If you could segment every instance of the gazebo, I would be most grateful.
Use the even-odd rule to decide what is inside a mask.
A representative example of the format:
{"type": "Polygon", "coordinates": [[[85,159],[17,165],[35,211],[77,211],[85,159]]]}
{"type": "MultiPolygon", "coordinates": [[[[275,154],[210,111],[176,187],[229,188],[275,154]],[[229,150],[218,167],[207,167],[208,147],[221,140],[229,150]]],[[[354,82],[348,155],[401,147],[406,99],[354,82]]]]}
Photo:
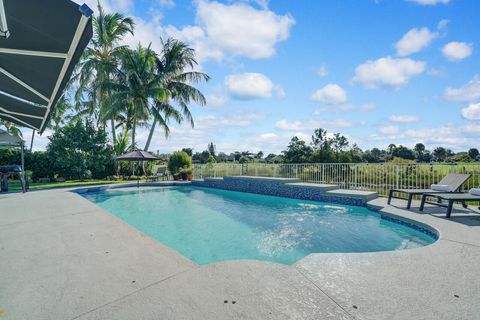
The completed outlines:
{"type": "Polygon", "coordinates": [[[0,191],[8,189],[7,182],[7,176],[14,174],[18,174],[21,182],[23,192],[26,192],[25,176],[24,159],[24,141],[20,138],[12,135],[3,130],[0,129],[0,148],[20,148],[21,152],[21,165],[16,165],[0,166],[0,191]]]}

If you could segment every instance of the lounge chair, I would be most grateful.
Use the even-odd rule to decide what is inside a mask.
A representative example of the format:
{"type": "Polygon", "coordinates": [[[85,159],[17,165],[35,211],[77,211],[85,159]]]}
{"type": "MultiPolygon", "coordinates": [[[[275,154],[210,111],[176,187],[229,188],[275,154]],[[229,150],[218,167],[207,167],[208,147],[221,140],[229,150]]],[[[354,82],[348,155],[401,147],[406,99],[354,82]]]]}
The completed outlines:
{"type": "Polygon", "coordinates": [[[422,195],[421,203],[420,207],[420,211],[423,211],[425,203],[441,206],[446,206],[447,210],[446,217],[450,218],[453,207],[454,202],[461,202],[464,208],[468,206],[464,203],[467,201],[480,201],[480,189],[472,189],[467,193],[426,193],[422,195]],[[427,197],[433,197],[437,198],[440,202],[427,202],[427,197]],[[444,200],[448,202],[448,205],[443,205],[440,200],[444,200]]]}
{"type": "Polygon", "coordinates": [[[410,209],[412,200],[415,195],[422,195],[427,193],[431,194],[438,193],[447,193],[460,192],[462,185],[472,176],[469,174],[463,174],[451,173],[447,175],[437,184],[432,185],[430,189],[392,189],[389,191],[388,204],[390,204],[392,198],[402,199],[402,198],[394,196],[394,193],[404,193],[408,195],[407,204],[407,209],[410,209]]]}
{"type": "Polygon", "coordinates": [[[148,179],[149,180],[153,182],[153,181],[157,181],[161,179],[164,180],[167,176],[166,168],[159,168],[156,174],[157,175],[149,176],[148,179]]]}

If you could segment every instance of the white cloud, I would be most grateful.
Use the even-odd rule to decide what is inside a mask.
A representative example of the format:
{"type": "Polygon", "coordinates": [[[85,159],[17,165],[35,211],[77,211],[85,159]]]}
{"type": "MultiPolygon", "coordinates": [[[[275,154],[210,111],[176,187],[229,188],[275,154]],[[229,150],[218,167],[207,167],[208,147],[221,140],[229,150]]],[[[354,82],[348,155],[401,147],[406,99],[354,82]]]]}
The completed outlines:
{"type": "Polygon", "coordinates": [[[439,21],[437,25],[437,29],[441,31],[446,29],[450,21],[447,19],[443,19],[439,21]]]}
{"type": "Polygon", "coordinates": [[[477,104],[471,104],[467,107],[462,109],[461,112],[463,117],[468,120],[475,120],[479,121],[480,119],[480,103],[475,103],[477,104]]]}
{"type": "Polygon", "coordinates": [[[325,64],[323,64],[318,68],[317,73],[320,77],[324,77],[328,75],[328,70],[325,64]]]}
{"type": "Polygon", "coordinates": [[[345,90],[337,84],[328,84],[322,88],[317,90],[311,97],[311,100],[326,104],[334,104],[345,103],[347,100],[347,94],[345,90]]]}
{"type": "Polygon", "coordinates": [[[198,26],[187,26],[181,29],[171,26],[167,27],[167,33],[176,36],[182,40],[189,41],[197,51],[201,52],[200,61],[210,59],[220,61],[230,57],[242,56],[253,59],[269,58],[275,54],[277,43],[284,41],[289,37],[290,29],[296,22],[290,15],[278,15],[266,8],[262,9],[257,9],[245,3],[224,4],[214,1],[198,0],[197,5],[196,22],[198,26]],[[200,28],[201,33],[197,30],[194,37],[191,36],[191,28],[200,28]]]}
{"type": "Polygon", "coordinates": [[[380,133],[389,135],[393,135],[399,133],[399,131],[400,131],[398,126],[384,126],[386,127],[382,127],[379,129],[380,133]]]}
{"type": "Polygon", "coordinates": [[[303,131],[307,130],[310,131],[320,127],[334,128],[332,129],[339,128],[344,128],[351,127],[355,124],[352,122],[344,119],[324,120],[317,120],[295,121],[291,121],[291,122],[286,119],[282,119],[276,123],[275,127],[280,130],[289,131],[303,131]]]}
{"type": "Polygon", "coordinates": [[[388,118],[391,122],[404,123],[409,123],[418,122],[419,120],[418,116],[410,115],[392,115],[388,118]]]}
{"type": "Polygon", "coordinates": [[[459,88],[450,88],[452,87],[447,88],[444,95],[445,99],[452,101],[461,102],[473,102],[478,99],[480,99],[480,75],[475,75],[468,83],[463,86],[459,88]]]}
{"type": "Polygon", "coordinates": [[[464,42],[448,42],[441,50],[442,52],[445,57],[446,58],[451,61],[458,61],[466,58],[470,56],[473,52],[473,44],[464,42]]]}
{"type": "Polygon", "coordinates": [[[407,56],[414,53],[418,52],[424,49],[429,46],[432,40],[438,37],[438,33],[432,32],[426,27],[420,29],[414,28],[410,30],[394,45],[397,50],[397,55],[402,56],[407,56]]]}
{"type": "Polygon", "coordinates": [[[284,89],[280,86],[278,84],[275,88],[275,91],[278,98],[282,99],[286,97],[286,93],[284,89]]]}
{"type": "MultiPolygon", "coordinates": [[[[104,11],[108,13],[113,12],[120,12],[125,13],[131,10],[134,6],[134,0],[102,0],[100,3],[104,11]]],[[[72,0],[77,3],[81,5],[84,3],[88,5],[96,14],[98,14],[97,9],[98,4],[97,0],[72,0]]]]}
{"type": "Polygon", "coordinates": [[[224,106],[227,101],[228,101],[227,97],[221,94],[213,93],[211,94],[206,96],[207,104],[207,106],[215,107],[216,108],[224,106]]]}
{"type": "Polygon", "coordinates": [[[421,5],[430,5],[443,4],[447,4],[451,1],[449,0],[408,0],[406,1],[414,2],[421,5]]]}
{"type": "Polygon", "coordinates": [[[389,56],[387,56],[374,61],[370,60],[356,67],[353,82],[358,83],[367,88],[376,88],[382,86],[391,87],[395,89],[399,89],[402,86],[406,85],[411,78],[419,75],[425,71],[426,67],[426,63],[422,61],[416,61],[408,58],[394,59],[389,56]]]}
{"type": "Polygon", "coordinates": [[[152,19],[148,21],[142,19],[138,17],[134,17],[135,24],[134,35],[128,34],[124,37],[123,43],[135,49],[140,42],[144,46],[148,46],[150,43],[153,50],[159,51],[162,48],[160,38],[164,34],[164,30],[161,25],[159,15],[156,19],[152,19]]]}
{"type": "Polygon", "coordinates": [[[315,115],[318,115],[324,112],[339,112],[354,111],[367,112],[369,111],[377,108],[377,105],[373,103],[369,103],[358,105],[353,104],[349,103],[343,103],[341,104],[331,105],[317,109],[314,112],[315,115]]]}
{"type": "Polygon", "coordinates": [[[159,0],[158,2],[161,8],[162,7],[168,8],[170,9],[176,6],[175,5],[175,4],[173,0],[159,0]]]}
{"type": "Polygon", "coordinates": [[[235,99],[246,100],[268,98],[272,96],[275,86],[273,82],[269,78],[262,74],[258,73],[245,73],[241,74],[230,75],[225,78],[225,84],[228,92],[231,97],[235,99]]]}

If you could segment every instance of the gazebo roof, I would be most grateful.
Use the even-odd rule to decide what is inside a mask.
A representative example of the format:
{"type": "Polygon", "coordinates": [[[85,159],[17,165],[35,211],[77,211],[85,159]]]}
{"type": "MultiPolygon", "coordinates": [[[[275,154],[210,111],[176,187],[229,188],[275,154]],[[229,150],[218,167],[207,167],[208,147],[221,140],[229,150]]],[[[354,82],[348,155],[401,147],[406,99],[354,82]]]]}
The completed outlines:
{"type": "Polygon", "coordinates": [[[23,141],[21,138],[17,137],[14,136],[1,129],[0,130],[0,148],[6,148],[15,147],[19,147],[23,141]]]}

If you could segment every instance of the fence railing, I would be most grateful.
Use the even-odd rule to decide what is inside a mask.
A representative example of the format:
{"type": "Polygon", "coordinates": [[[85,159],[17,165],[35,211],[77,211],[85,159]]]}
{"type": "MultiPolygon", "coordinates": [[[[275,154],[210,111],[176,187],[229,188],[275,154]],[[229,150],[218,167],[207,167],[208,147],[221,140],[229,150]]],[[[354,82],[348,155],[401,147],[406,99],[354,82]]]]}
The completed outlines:
{"type": "Polygon", "coordinates": [[[381,196],[386,196],[391,188],[427,188],[441,180],[447,173],[468,173],[473,176],[464,184],[464,189],[480,186],[480,163],[469,163],[441,164],[437,163],[427,164],[422,163],[404,164],[383,163],[379,164],[355,163],[329,163],[307,164],[278,164],[248,163],[244,164],[234,163],[220,163],[216,164],[194,164],[194,179],[200,179],[206,177],[222,177],[228,175],[239,175],[272,177],[295,178],[308,182],[327,184],[336,184],[342,189],[372,190],[378,192],[381,196]]]}

